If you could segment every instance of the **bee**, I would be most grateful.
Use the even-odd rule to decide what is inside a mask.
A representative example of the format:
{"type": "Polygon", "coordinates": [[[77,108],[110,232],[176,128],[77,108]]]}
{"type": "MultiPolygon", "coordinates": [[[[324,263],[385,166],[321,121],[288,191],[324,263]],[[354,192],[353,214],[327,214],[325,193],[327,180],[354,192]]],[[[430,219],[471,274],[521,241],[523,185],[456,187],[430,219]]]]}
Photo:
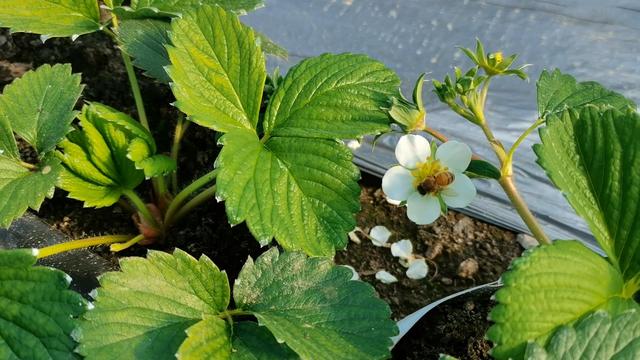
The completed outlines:
{"type": "Polygon", "coordinates": [[[420,194],[424,195],[428,193],[436,193],[446,187],[453,183],[455,179],[455,175],[448,171],[443,171],[431,176],[426,178],[423,182],[418,185],[417,189],[420,194]]]}

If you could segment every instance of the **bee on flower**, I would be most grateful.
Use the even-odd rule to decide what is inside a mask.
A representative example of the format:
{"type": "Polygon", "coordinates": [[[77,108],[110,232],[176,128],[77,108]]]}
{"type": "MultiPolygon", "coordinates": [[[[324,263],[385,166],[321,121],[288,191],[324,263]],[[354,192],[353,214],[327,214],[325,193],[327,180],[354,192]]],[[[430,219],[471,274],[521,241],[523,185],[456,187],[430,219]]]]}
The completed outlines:
{"type": "Polygon", "coordinates": [[[470,163],[472,156],[472,152],[466,144],[455,141],[449,141],[442,144],[433,151],[427,139],[421,136],[409,134],[401,137],[396,147],[395,154],[399,164],[389,169],[385,174],[382,180],[382,188],[388,199],[394,202],[406,202],[408,218],[417,224],[422,225],[433,223],[441,215],[444,203],[447,207],[461,208],[469,205],[476,196],[476,189],[471,180],[464,173],[470,163]]]}

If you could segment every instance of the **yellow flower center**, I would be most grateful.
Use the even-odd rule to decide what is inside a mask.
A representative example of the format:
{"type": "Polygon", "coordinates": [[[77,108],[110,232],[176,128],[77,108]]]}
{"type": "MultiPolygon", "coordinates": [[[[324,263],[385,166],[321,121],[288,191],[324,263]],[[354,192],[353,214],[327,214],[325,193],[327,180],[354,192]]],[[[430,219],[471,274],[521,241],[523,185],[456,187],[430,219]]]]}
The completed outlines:
{"type": "Polygon", "coordinates": [[[500,51],[492,54],[493,58],[495,61],[496,65],[499,65],[503,60],[503,53],[500,51]]]}
{"type": "Polygon", "coordinates": [[[418,163],[417,168],[411,171],[412,176],[414,177],[413,184],[416,188],[428,178],[434,176],[439,173],[448,171],[448,168],[442,165],[440,161],[435,159],[429,158],[424,162],[418,163]]]}

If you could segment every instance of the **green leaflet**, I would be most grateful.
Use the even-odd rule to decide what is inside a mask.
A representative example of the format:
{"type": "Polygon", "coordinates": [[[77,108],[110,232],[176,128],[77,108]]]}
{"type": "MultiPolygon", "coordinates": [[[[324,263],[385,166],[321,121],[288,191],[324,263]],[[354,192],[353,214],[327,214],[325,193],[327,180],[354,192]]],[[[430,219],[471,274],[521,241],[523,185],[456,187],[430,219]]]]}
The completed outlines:
{"type": "Polygon", "coordinates": [[[75,114],[73,108],[82,90],[79,75],[72,75],[70,65],[44,65],[33,71],[29,72],[6,87],[0,99],[0,199],[11,199],[0,203],[0,227],[8,227],[12,221],[19,217],[29,208],[38,210],[45,197],[51,197],[61,169],[59,162],[52,156],[51,152],[70,130],[70,124],[75,114]],[[20,163],[20,157],[14,137],[14,132],[31,145],[37,152],[40,159],[40,164],[32,164],[33,169],[29,169],[20,163]]]}
{"type": "Polygon", "coordinates": [[[23,215],[27,208],[30,208],[37,211],[44,200],[45,197],[52,198],[56,182],[62,170],[59,161],[51,156],[49,156],[41,161],[38,169],[32,171],[22,167],[19,163],[12,159],[0,155],[0,199],[4,199],[0,203],[0,228],[5,228],[9,226],[12,221],[23,215]]]}
{"type": "Polygon", "coordinates": [[[501,176],[501,172],[494,165],[487,161],[483,160],[472,159],[465,173],[469,176],[473,178],[488,178],[492,179],[499,180],[501,176]]]}
{"type": "Polygon", "coordinates": [[[273,96],[266,111],[264,128],[267,135],[274,136],[339,139],[358,138],[365,135],[378,133],[388,130],[390,121],[386,113],[381,111],[381,107],[388,107],[390,98],[397,93],[400,82],[396,74],[381,63],[364,55],[344,54],[336,55],[326,54],[305,60],[290,70],[273,96]]]}
{"type": "Polygon", "coordinates": [[[219,6],[227,11],[231,11],[239,15],[245,14],[258,8],[264,5],[262,0],[133,0],[130,7],[123,7],[119,6],[114,9],[114,13],[119,17],[123,19],[163,18],[177,17],[191,10],[197,9],[201,6],[219,6]]]}
{"type": "Polygon", "coordinates": [[[538,161],[558,188],[562,190],[576,212],[586,220],[598,242],[610,258],[612,262],[623,274],[626,281],[640,274],[640,224],[637,220],[637,210],[640,199],[640,144],[637,140],[640,136],[640,115],[632,111],[620,112],[613,109],[601,112],[596,107],[587,107],[578,112],[566,111],[559,117],[551,116],[547,123],[547,127],[540,130],[541,143],[534,147],[538,161]]]}
{"type": "Polygon", "coordinates": [[[167,70],[173,82],[172,90],[177,100],[175,105],[193,121],[203,126],[222,132],[240,128],[256,129],[266,74],[264,55],[256,43],[255,35],[251,29],[242,25],[235,15],[226,12],[220,7],[203,6],[173,22],[171,38],[173,45],[167,48],[172,65],[167,70]],[[220,42],[216,39],[227,39],[220,42]]]}
{"type": "Polygon", "coordinates": [[[237,360],[290,360],[299,359],[296,353],[283,344],[278,343],[272,334],[264,326],[260,326],[254,322],[242,321],[234,324],[233,350],[232,359],[237,360]]]}
{"type": "Polygon", "coordinates": [[[0,15],[0,27],[8,27],[14,32],[28,32],[40,34],[47,37],[57,37],[76,36],[96,31],[101,28],[98,4],[97,0],[3,0],[0,15]]]}
{"type": "Polygon", "coordinates": [[[612,317],[602,310],[590,315],[572,326],[564,326],[557,331],[551,339],[545,349],[536,343],[529,344],[525,358],[532,360],[550,360],[573,359],[592,360],[609,359],[616,360],[640,358],[640,314],[634,310],[612,317]]]}
{"type": "MultiPolygon", "coordinates": [[[[204,329],[200,326],[192,327],[204,318],[218,314],[226,309],[229,303],[230,291],[227,276],[222,272],[205,256],[197,260],[180,250],[176,250],[172,255],[156,251],[150,251],[146,259],[131,257],[120,260],[121,272],[113,272],[103,275],[100,279],[101,288],[97,290],[95,308],[84,316],[79,334],[79,353],[89,358],[150,359],[174,359],[179,349],[189,355],[189,347],[193,352],[198,351],[198,338],[185,341],[188,331],[190,336],[211,330],[204,329]]],[[[204,323],[211,325],[210,320],[204,323]]]]}
{"type": "Polygon", "coordinates": [[[139,162],[130,159],[131,148],[143,143],[145,147],[145,157],[138,153],[138,160],[146,160],[156,148],[151,135],[134,120],[124,114],[104,105],[96,103],[90,103],[84,107],[82,112],[79,116],[81,128],[70,133],[65,141],[61,143],[62,152],[59,156],[65,168],[60,181],[59,186],[70,193],[68,197],[86,202],[84,206],[93,207],[100,207],[109,206],[118,201],[124,191],[132,190],[143,181],[143,172],[138,170],[136,166],[139,162]]]}
{"type": "Polygon", "coordinates": [[[0,99],[0,116],[5,117],[13,131],[35,148],[39,155],[42,156],[53,149],[71,129],[70,125],[75,115],[73,108],[82,91],[80,75],[71,73],[71,66],[67,64],[60,64],[52,66],[42,65],[34,71],[29,71],[22,77],[5,87],[4,92],[0,99]]]}
{"type": "Polygon", "coordinates": [[[347,148],[334,140],[273,137],[263,144],[252,130],[238,130],[226,134],[222,139],[224,146],[217,160],[217,165],[221,170],[217,178],[217,196],[225,200],[229,222],[236,224],[246,220],[250,231],[262,244],[266,244],[274,236],[285,249],[300,250],[313,255],[332,255],[335,248],[343,248],[347,242],[346,234],[356,226],[353,214],[359,210],[359,171],[352,162],[352,154],[347,148]]]}
{"type": "Polygon", "coordinates": [[[546,117],[553,114],[558,114],[567,109],[574,109],[578,110],[587,105],[593,105],[598,106],[603,105],[615,108],[619,110],[625,110],[629,107],[636,108],[635,104],[620,94],[609,90],[595,82],[578,82],[570,75],[561,73],[558,69],[551,72],[544,70],[541,74],[537,84],[537,100],[540,117],[546,117]]]}
{"type": "Polygon", "coordinates": [[[171,80],[163,67],[169,65],[169,58],[165,47],[169,42],[169,36],[167,32],[171,27],[170,23],[161,20],[147,19],[141,20],[123,20],[118,30],[118,39],[122,45],[122,49],[128,54],[133,57],[133,64],[145,71],[145,75],[152,77],[163,83],[167,83],[171,80]]]}
{"type": "Polygon", "coordinates": [[[552,245],[542,246],[526,252],[522,257],[514,260],[509,271],[502,276],[504,286],[496,293],[495,298],[498,303],[490,313],[490,318],[495,324],[487,331],[487,336],[495,345],[492,354],[496,359],[522,358],[528,341],[532,340],[544,345],[556,329],[560,326],[573,323],[586,314],[600,308],[611,308],[608,303],[625,301],[632,294],[625,294],[624,282],[621,274],[603,258],[576,241],[557,241],[552,245]]]}
{"type": "Polygon", "coordinates": [[[187,338],[182,344],[179,349],[176,357],[182,360],[198,360],[203,359],[218,360],[231,359],[231,330],[229,325],[225,320],[212,316],[205,316],[204,319],[186,330],[187,338]]]}
{"type": "Polygon", "coordinates": [[[283,341],[303,359],[379,359],[389,357],[390,337],[397,334],[397,326],[389,319],[390,310],[387,304],[375,296],[374,288],[360,281],[351,281],[352,274],[349,269],[334,265],[329,258],[308,258],[300,253],[279,253],[277,249],[271,249],[261,256],[254,263],[250,258],[243,268],[234,287],[234,299],[238,307],[252,312],[261,324],[270,330],[279,341],[283,341]]]}
{"type": "Polygon", "coordinates": [[[70,278],[62,272],[48,267],[35,266],[37,253],[33,250],[20,249],[22,250],[0,250],[0,358],[8,360],[47,359],[74,359],[74,349],[76,345],[70,335],[76,326],[76,319],[85,311],[86,301],[78,294],[68,289],[70,278]]]}

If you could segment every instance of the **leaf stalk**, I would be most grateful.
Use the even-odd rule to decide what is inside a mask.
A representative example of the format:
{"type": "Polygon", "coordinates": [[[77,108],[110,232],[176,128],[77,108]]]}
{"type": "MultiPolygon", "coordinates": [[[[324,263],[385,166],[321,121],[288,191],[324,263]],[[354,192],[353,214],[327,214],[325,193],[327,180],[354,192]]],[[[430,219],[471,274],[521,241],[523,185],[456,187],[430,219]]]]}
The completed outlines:
{"type": "Polygon", "coordinates": [[[39,249],[37,257],[39,259],[55,255],[61,253],[73,250],[96,246],[125,242],[135,237],[132,235],[109,235],[105,236],[100,236],[66,242],[49,246],[39,249]]]}

